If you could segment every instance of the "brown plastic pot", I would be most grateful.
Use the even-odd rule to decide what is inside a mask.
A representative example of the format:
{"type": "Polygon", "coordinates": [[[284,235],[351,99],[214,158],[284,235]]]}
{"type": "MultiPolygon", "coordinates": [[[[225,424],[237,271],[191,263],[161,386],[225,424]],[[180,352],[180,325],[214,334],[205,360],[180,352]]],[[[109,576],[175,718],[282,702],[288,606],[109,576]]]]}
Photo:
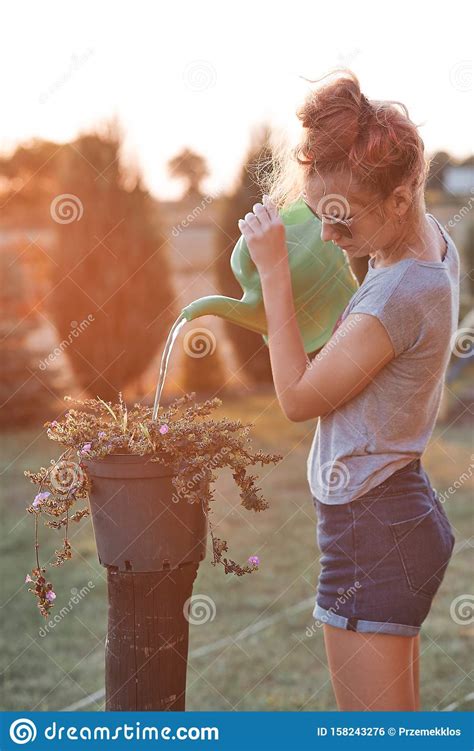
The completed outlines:
{"type": "Polygon", "coordinates": [[[176,496],[171,469],[150,461],[150,457],[125,454],[114,454],[101,459],[89,459],[83,460],[91,480],[91,490],[89,496],[93,527],[100,563],[106,567],[115,567],[122,572],[153,572],[174,569],[185,563],[198,563],[206,557],[207,517],[200,502],[190,504],[184,494],[177,503],[171,499],[176,496]]]}

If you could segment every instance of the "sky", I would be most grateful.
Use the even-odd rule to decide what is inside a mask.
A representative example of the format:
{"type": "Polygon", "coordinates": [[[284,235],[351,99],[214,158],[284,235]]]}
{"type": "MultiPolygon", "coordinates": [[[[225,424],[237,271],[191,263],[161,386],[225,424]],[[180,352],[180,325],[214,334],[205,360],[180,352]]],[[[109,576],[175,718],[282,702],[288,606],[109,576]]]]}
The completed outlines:
{"type": "Polygon", "coordinates": [[[294,142],[300,133],[296,110],[312,86],[301,78],[317,79],[337,66],[346,65],[358,75],[363,92],[371,99],[395,99],[403,102],[418,125],[428,153],[443,149],[462,159],[472,153],[472,14],[468,1],[451,2],[440,11],[432,4],[401,0],[389,5],[362,0],[357,3],[340,0],[333,4],[302,0],[279,2],[240,0],[236,3],[175,1],[166,4],[144,0],[67,3],[52,0],[43,4],[27,1],[3,7],[1,56],[3,102],[0,126],[0,151],[6,154],[35,136],[64,143],[116,116],[125,132],[124,156],[139,164],[149,190],[158,198],[176,198],[181,192],[180,184],[168,176],[166,162],[186,145],[206,157],[211,173],[203,188],[210,193],[231,188],[249,145],[251,129],[266,122],[294,142]]]}

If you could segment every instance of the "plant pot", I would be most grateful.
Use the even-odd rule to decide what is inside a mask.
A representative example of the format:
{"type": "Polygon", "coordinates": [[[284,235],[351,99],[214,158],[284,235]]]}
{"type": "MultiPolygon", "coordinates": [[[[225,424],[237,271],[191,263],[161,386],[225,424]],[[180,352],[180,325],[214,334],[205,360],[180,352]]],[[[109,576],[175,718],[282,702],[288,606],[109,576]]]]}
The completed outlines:
{"type": "Polygon", "coordinates": [[[91,481],[90,504],[93,527],[100,563],[106,567],[114,567],[121,572],[153,572],[174,569],[185,563],[198,563],[206,557],[207,517],[200,502],[190,504],[184,495],[176,503],[172,499],[176,496],[171,470],[155,462],[151,462],[149,457],[126,454],[114,454],[101,459],[88,459],[84,460],[91,481]]]}

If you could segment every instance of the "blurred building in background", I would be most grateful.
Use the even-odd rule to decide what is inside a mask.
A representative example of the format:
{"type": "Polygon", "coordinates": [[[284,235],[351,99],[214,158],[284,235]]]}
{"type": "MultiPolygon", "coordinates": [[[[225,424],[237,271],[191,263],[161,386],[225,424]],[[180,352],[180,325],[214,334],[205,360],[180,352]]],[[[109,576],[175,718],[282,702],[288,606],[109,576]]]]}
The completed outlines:
{"type": "Polygon", "coordinates": [[[456,163],[443,151],[433,156],[430,173],[427,183],[426,200],[428,210],[435,215],[453,239],[459,250],[461,261],[460,296],[461,318],[473,307],[474,299],[474,157],[469,158],[460,164],[456,163]]]}

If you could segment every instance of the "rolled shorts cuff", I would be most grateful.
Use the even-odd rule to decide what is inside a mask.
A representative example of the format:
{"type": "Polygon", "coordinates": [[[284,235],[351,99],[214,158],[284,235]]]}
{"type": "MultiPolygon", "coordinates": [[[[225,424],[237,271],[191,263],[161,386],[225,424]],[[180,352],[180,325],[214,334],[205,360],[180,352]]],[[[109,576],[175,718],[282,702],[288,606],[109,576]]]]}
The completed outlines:
{"type": "Polygon", "coordinates": [[[358,632],[372,632],[411,637],[416,636],[419,632],[421,627],[411,625],[388,622],[380,622],[368,620],[364,620],[353,617],[348,618],[339,614],[329,611],[323,608],[316,603],[313,613],[314,620],[320,620],[323,624],[327,624],[347,630],[358,632]]]}

